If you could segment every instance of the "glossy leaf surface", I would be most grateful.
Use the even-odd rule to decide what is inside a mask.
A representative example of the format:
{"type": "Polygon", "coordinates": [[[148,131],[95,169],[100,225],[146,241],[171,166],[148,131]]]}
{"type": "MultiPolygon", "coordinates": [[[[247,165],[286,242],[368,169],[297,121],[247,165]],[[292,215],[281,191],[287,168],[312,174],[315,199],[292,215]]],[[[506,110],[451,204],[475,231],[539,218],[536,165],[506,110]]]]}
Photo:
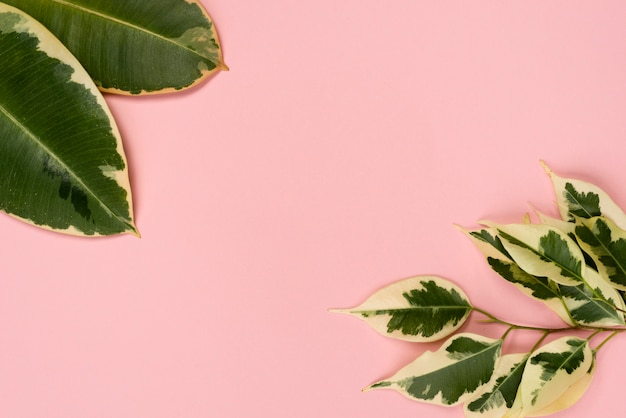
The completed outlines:
{"type": "Polygon", "coordinates": [[[400,370],[392,377],[371,385],[369,389],[385,388],[394,389],[410,398],[421,401],[440,405],[451,406],[464,402],[475,395],[477,391],[489,382],[500,356],[502,341],[468,333],[463,333],[454,336],[447,340],[438,351],[434,352],[427,351],[411,363],[400,370]]]}
{"type": "Polygon", "coordinates": [[[103,98],[90,78],[77,61],[58,40],[36,21],[15,8],[0,3],[0,209],[27,222],[66,233],[91,235],[98,234],[105,235],[126,232],[137,233],[133,222],[131,198],[125,158],[119,133],[103,98]]]}
{"type": "Polygon", "coordinates": [[[219,69],[226,69],[222,59],[221,48],[213,22],[200,3],[194,0],[7,0],[5,2],[21,9],[41,22],[60,39],[84,66],[100,88],[108,92],[128,94],[169,92],[192,86],[219,69]]]}
{"type": "Polygon", "coordinates": [[[472,309],[471,305],[466,295],[459,287],[444,279],[434,276],[418,276],[396,282],[377,291],[362,304],[354,308],[343,310],[335,310],[335,312],[352,314],[364,320],[378,332],[384,335],[403,340],[423,342],[436,340],[446,337],[458,329],[466,320],[472,309]]]}

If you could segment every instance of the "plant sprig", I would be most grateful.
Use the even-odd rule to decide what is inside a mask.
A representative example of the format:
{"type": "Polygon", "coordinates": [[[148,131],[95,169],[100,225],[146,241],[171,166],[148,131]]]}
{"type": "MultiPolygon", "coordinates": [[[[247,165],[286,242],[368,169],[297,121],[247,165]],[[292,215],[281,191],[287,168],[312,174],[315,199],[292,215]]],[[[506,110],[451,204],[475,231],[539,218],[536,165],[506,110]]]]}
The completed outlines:
{"type": "Polygon", "coordinates": [[[462,289],[452,282],[437,276],[417,276],[394,283],[376,292],[359,306],[334,312],[348,313],[364,320],[378,332],[389,337],[416,342],[445,340],[436,352],[427,351],[389,378],[370,385],[367,389],[389,388],[395,390],[414,400],[446,406],[463,405],[465,417],[508,417],[545,416],[569,408],[583,396],[596,370],[596,354],[614,337],[626,331],[624,292],[626,288],[626,215],[604,191],[591,183],[557,176],[542,162],[554,185],[560,220],[538,213],[539,223],[531,223],[527,215],[522,223],[504,224],[482,221],[478,230],[460,229],[476,244],[494,271],[528,296],[546,305],[565,323],[563,327],[544,327],[540,324],[528,325],[515,324],[472,304],[462,289]],[[533,346],[521,353],[502,353],[503,341],[516,330],[536,331],[540,334],[533,346]],[[473,312],[482,315],[480,321],[506,327],[499,339],[459,331],[473,312]],[[609,333],[594,349],[591,344],[594,337],[609,333]],[[551,336],[559,337],[544,343],[551,336]]]}

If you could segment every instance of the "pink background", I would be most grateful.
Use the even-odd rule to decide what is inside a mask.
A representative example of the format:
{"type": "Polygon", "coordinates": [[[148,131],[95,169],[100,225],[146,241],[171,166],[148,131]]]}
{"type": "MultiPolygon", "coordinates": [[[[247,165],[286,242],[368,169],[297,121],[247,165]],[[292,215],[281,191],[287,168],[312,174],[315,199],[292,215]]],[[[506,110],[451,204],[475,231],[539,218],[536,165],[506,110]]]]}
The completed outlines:
{"type": "MultiPolygon", "coordinates": [[[[230,70],[189,92],[167,97],[131,98],[106,96],[122,130],[130,163],[138,226],[143,238],[127,236],[90,240],[44,232],[5,216],[0,216],[0,416],[12,418],[230,418],[461,417],[463,412],[416,403],[391,391],[359,392],[362,387],[391,374],[429,347],[385,339],[356,319],[327,313],[327,308],[354,306],[379,287],[415,274],[437,274],[461,284],[475,304],[511,320],[555,323],[553,317],[492,273],[476,249],[452,224],[474,227],[480,218],[513,223],[529,210],[528,202],[554,215],[552,186],[537,161],[544,159],[556,172],[598,183],[625,208],[626,94],[626,3],[622,1],[470,1],[368,0],[269,1],[203,0],[217,24],[230,70]]],[[[603,416],[623,416],[624,338],[615,338],[599,353],[598,374],[583,400],[560,417],[587,417],[601,410],[603,416]]],[[[469,327],[497,338],[502,329],[469,327]]],[[[513,341],[523,347],[524,335],[513,341]]]]}

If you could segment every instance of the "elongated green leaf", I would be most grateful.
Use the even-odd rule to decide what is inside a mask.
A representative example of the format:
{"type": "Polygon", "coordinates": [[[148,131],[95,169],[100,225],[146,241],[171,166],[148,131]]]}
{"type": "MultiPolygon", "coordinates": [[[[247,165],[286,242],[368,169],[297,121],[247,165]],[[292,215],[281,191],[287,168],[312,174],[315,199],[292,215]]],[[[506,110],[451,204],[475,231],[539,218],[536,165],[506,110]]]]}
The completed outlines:
{"type": "Polygon", "coordinates": [[[456,335],[447,340],[438,351],[434,352],[427,351],[414,361],[397,372],[394,376],[371,385],[368,389],[386,388],[394,389],[408,397],[419,401],[447,406],[452,406],[464,402],[489,382],[493,373],[501,351],[502,340],[495,340],[473,334],[465,333],[456,335]]]}
{"type": "Polygon", "coordinates": [[[511,224],[494,226],[502,240],[503,245],[516,263],[524,270],[530,274],[537,276],[544,276],[558,283],[565,285],[576,285],[583,282],[582,269],[585,263],[582,252],[575,242],[564,233],[557,229],[546,225],[511,224]]]}
{"type": "Polygon", "coordinates": [[[621,290],[626,290],[626,231],[618,227],[614,222],[607,218],[601,217],[596,217],[589,219],[578,218],[575,231],[581,246],[591,256],[595,263],[601,276],[607,280],[615,287],[621,290]]]}
{"type": "Polygon", "coordinates": [[[586,267],[585,272],[586,284],[582,284],[577,286],[565,286],[561,285],[559,288],[566,306],[575,322],[582,325],[595,326],[613,326],[624,325],[624,320],[623,313],[625,308],[623,300],[617,291],[608,283],[600,277],[598,273],[586,267]]]}
{"type": "Polygon", "coordinates": [[[552,181],[556,195],[557,202],[562,219],[567,221],[574,222],[574,217],[585,218],[590,218],[602,215],[611,219],[623,229],[626,229],[626,215],[620,207],[612,200],[608,194],[598,187],[590,183],[579,180],[560,177],[555,174],[543,163],[544,168],[549,175],[552,181]]]}
{"type": "Polygon", "coordinates": [[[529,354],[511,354],[503,356],[500,360],[490,382],[483,390],[478,397],[466,402],[464,407],[466,418],[473,418],[481,417],[488,418],[499,418],[512,410],[518,391],[529,354]]]}
{"type": "Polygon", "coordinates": [[[541,410],[527,414],[528,417],[537,417],[550,415],[564,410],[575,404],[584,394],[590,385],[596,370],[595,363],[595,354],[594,354],[591,367],[584,376],[575,383],[567,388],[559,398],[541,410]]]}
{"type": "Polygon", "coordinates": [[[119,133],[104,100],[87,74],[73,56],[44,27],[17,9],[0,3],[0,209],[27,222],[51,229],[73,234],[102,235],[126,232],[137,233],[133,222],[131,198],[125,158],[119,133]]]}
{"type": "Polygon", "coordinates": [[[213,22],[198,0],[4,0],[9,4],[21,9],[47,26],[72,52],[84,66],[100,88],[108,92],[128,94],[169,92],[192,86],[216,71],[227,67],[223,63],[221,49],[213,22]]]}
{"type": "Polygon", "coordinates": [[[446,337],[455,331],[464,323],[471,311],[472,307],[466,295],[459,287],[444,279],[434,276],[417,276],[397,282],[377,291],[361,305],[351,309],[341,310],[333,310],[334,312],[351,314],[364,320],[378,332],[384,335],[403,340],[423,342],[436,340],[446,337]]]}
{"type": "Polygon", "coordinates": [[[475,231],[465,231],[470,238],[486,257],[488,263],[501,277],[515,285],[524,294],[540,301],[552,310],[566,323],[570,325],[574,323],[564,305],[557,283],[543,277],[534,276],[521,269],[512,259],[502,244],[500,239],[495,232],[487,228],[475,231]]]}
{"type": "Polygon", "coordinates": [[[552,341],[533,353],[528,361],[523,374],[520,390],[523,414],[528,416],[537,413],[557,401],[573,386],[586,376],[593,363],[593,354],[586,340],[569,336],[552,341]]]}

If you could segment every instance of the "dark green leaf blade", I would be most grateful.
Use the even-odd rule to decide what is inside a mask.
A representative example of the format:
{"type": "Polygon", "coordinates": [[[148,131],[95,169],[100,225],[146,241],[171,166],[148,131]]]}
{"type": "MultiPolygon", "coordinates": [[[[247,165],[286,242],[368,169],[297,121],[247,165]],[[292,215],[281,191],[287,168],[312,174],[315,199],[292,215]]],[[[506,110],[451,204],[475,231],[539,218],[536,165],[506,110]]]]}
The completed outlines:
{"type": "Polygon", "coordinates": [[[221,48],[213,22],[198,0],[6,0],[5,2],[21,9],[40,21],[60,39],[84,66],[100,88],[108,92],[127,94],[160,93],[175,91],[192,86],[219,70],[228,69],[223,62],[221,48]]]}
{"type": "Polygon", "coordinates": [[[447,340],[438,351],[424,353],[414,361],[397,372],[394,376],[371,385],[368,389],[388,388],[396,390],[408,397],[419,401],[441,405],[452,406],[464,402],[472,397],[489,382],[492,376],[501,352],[502,340],[494,340],[478,335],[465,333],[456,335],[447,340]]]}
{"type": "Polygon", "coordinates": [[[444,279],[436,276],[417,276],[394,283],[379,290],[373,294],[362,304],[354,308],[342,310],[332,310],[333,312],[350,314],[364,320],[378,332],[389,337],[410,341],[424,342],[437,340],[445,337],[456,331],[465,321],[471,312],[472,307],[466,295],[459,287],[444,279]]]}
{"type": "Polygon", "coordinates": [[[577,219],[575,231],[580,244],[585,251],[591,256],[597,267],[600,274],[615,287],[621,290],[626,290],[626,231],[618,227],[614,222],[607,218],[599,217],[588,219],[577,219]]]}
{"type": "Polygon", "coordinates": [[[594,356],[587,340],[568,336],[560,338],[549,343],[534,352],[528,361],[520,384],[522,416],[532,416],[536,413],[548,407],[563,396],[571,387],[586,377],[593,364],[594,356]]]}
{"type": "Polygon", "coordinates": [[[503,416],[512,409],[517,396],[519,387],[529,354],[509,354],[503,356],[500,360],[490,382],[478,397],[470,400],[465,403],[465,418],[487,416],[485,417],[503,416]]]}
{"type": "Polygon", "coordinates": [[[132,213],[132,204],[125,157],[118,131],[104,100],[87,74],[73,56],[40,24],[17,9],[0,3],[0,209],[29,223],[66,233],[82,235],[107,235],[128,232],[136,234],[132,213]]]}
{"type": "Polygon", "coordinates": [[[561,217],[564,221],[574,222],[576,218],[590,218],[602,215],[611,219],[623,229],[626,229],[626,215],[623,211],[604,190],[591,183],[575,179],[560,177],[550,170],[546,165],[542,163],[553,184],[561,217]]]}

